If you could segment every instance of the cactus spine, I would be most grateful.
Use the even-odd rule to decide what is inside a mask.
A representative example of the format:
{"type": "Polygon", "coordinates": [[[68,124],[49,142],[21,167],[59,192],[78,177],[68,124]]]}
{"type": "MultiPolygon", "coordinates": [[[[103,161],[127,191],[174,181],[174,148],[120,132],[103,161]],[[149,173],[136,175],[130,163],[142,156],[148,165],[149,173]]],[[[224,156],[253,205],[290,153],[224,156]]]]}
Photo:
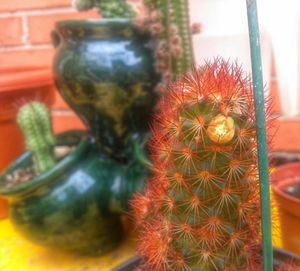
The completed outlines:
{"type": "Polygon", "coordinates": [[[191,31],[189,17],[188,0],[144,0],[144,4],[149,10],[150,26],[150,30],[152,34],[158,37],[159,43],[156,54],[157,62],[157,69],[164,74],[166,80],[173,79],[184,72],[185,72],[191,68],[193,60],[193,53],[191,37],[191,31]]]}
{"type": "Polygon", "coordinates": [[[50,113],[48,109],[44,104],[37,102],[30,102],[20,108],[17,117],[17,121],[24,135],[25,139],[26,148],[32,153],[34,161],[36,166],[36,170],[40,173],[44,172],[52,168],[55,164],[54,150],[55,142],[55,138],[52,130],[50,113]]]}
{"type": "Polygon", "coordinates": [[[153,136],[151,143],[154,176],[147,186],[144,195],[138,194],[132,201],[135,217],[141,229],[138,250],[146,262],[141,270],[164,271],[189,271],[196,270],[207,271],[220,270],[241,271],[260,270],[260,220],[258,186],[256,132],[254,107],[251,82],[236,64],[230,64],[222,60],[216,60],[192,72],[169,86],[169,91],[164,94],[160,103],[160,110],[154,123],[153,136]]]}
{"type": "Polygon", "coordinates": [[[132,8],[127,2],[126,0],[75,0],[74,5],[79,11],[83,11],[88,10],[94,7],[97,7],[104,18],[129,18],[133,17],[135,13],[134,12],[132,8]]]}

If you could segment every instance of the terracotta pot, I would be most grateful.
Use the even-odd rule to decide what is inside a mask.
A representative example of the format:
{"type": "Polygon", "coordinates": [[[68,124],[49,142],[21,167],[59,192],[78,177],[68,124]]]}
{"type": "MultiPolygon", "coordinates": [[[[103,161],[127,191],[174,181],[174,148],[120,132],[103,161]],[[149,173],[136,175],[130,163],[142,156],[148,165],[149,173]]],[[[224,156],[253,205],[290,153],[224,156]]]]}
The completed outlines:
{"type": "MultiPolygon", "coordinates": [[[[0,172],[4,169],[24,151],[23,137],[16,123],[16,113],[21,105],[31,100],[41,100],[50,106],[54,100],[54,87],[51,70],[41,67],[17,67],[13,68],[0,68],[0,147],[1,154],[0,157],[0,172]]],[[[0,219],[6,216],[6,203],[0,198],[0,219]]]]}
{"type": "Polygon", "coordinates": [[[290,163],[282,166],[279,166],[276,170],[272,175],[272,180],[274,195],[279,209],[281,224],[282,237],[283,247],[295,253],[300,254],[300,188],[300,163],[290,163]]]}

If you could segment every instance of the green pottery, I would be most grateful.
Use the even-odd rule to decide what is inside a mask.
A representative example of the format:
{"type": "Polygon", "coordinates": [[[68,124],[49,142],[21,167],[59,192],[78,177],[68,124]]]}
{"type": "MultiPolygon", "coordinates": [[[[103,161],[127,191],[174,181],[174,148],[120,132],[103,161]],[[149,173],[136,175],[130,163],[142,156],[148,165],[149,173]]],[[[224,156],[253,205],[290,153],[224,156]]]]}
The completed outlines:
{"type": "Polygon", "coordinates": [[[161,77],[155,72],[154,49],[154,45],[148,33],[141,31],[130,19],[100,19],[102,20],[66,21],[57,22],[55,30],[52,34],[54,44],[57,48],[54,64],[54,74],[56,83],[62,96],[71,107],[83,120],[98,144],[108,153],[118,159],[124,159],[126,150],[131,139],[136,138],[145,142],[149,132],[149,121],[153,113],[158,96],[154,89],[161,77]]]}
{"type": "Polygon", "coordinates": [[[75,146],[75,150],[61,159],[51,170],[26,182],[7,187],[5,175],[12,173],[15,169],[32,167],[32,157],[28,152],[19,157],[0,177],[0,195],[8,199],[10,207],[9,212],[11,220],[17,230],[28,239],[38,244],[59,249],[75,250],[81,253],[94,254],[98,255],[110,250],[117,245],[122,237],[122,225],[120,221],[122,213],[128,209],[128,201],[133,193],[143,187],[147,172],[143,164],[136,159],[133,154],[129,154],[130,162],[122,164],[102,153],[95,147],[95,143],[88,137],[79,132],[69,132],[58,136],[58,145],[65,146],[75,146]]]}

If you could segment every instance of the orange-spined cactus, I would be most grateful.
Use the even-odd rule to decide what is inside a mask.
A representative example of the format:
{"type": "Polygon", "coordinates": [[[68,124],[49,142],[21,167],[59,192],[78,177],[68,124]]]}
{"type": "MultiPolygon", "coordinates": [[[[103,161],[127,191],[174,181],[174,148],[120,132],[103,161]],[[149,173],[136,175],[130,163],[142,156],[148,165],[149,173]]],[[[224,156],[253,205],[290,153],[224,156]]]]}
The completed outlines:
{"type": "Polygon", "coordinates": [[[138,251],[145,263],[141,270],[162,271],[224,271],[261,270],[260,247],[261,240],[260,225],[260,212],[258,196],[258,185],[256,127],[252,86],[251,81],[237,64],[231,64],[219,59],[194,70],[183,78],[170,85],[160,102],[160,109],[153,124],[153,137],[150,145],[152,152],[153,169],[154,175],[147,186],[144,195],[138,194],[132,201],[135,216],[140,229],[138,251]]]}

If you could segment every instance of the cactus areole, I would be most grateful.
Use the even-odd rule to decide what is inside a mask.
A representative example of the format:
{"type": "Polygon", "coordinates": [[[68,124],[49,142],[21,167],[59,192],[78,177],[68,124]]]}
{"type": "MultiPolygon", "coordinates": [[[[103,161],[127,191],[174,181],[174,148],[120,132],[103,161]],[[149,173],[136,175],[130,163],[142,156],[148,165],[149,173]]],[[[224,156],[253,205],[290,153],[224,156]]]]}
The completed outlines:
{"type": "Polygon", "coordinates": [[[140,270],[165,271],[207,271],[220,270],[240,271],[261,270],[261,241],[259,191],[259,183],[257,165],[257,153],[256,130],[253,93],[251,80],[237,64],[232,64],[219,59],[200,68],[195,68],[192,72],[169,86],[160,103],[160,110],[153,124],[153,136],[150,146],[152,153],[153,169],[154,175],[147,186],[144,195],[138,193],[132,201],[135,217],[140,228],[138,251],[145,261],[140,270]]]}

